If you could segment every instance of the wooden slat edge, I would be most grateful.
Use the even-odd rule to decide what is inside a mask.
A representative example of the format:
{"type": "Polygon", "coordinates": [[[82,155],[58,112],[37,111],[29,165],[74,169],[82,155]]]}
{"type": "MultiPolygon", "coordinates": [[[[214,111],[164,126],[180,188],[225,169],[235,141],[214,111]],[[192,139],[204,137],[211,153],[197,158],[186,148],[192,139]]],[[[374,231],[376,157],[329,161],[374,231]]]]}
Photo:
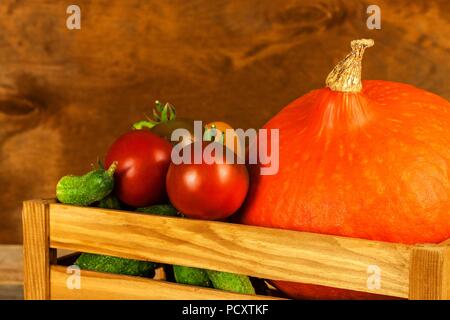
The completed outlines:
{"type": "Polygon", "coordinates": [[[51,299],[58,300],[167,300],[279,300],[279,298],[265,296],[240,294],[212,289],[191,286],[143,278],[112,274],[81,270],[80,279],[80,288],[69,289],[66,284],[68,277],[73,276],[73,273],[66,273],[67,267],[55,265],[51,267],[51,299]]]}
{"type": "Polygon", "coordinates": [[[450,239],[446,241],[440,246],[444,246],[444,251],[443,255],[444,255],[443,276],[443,289],[441,297],[441,299],[450,300],[450,239]]]}
{"type": "Polygon", "coordinates": [[[50,249],[49,242],[49,205],[52,201],[38,200],[23,201],[22,221],[23,225],[23,257],[24,279],[24,298],[36,300],[47,299],[50,297],[50,287],[49,282],[50,278],[50,264],[56,257],[56,250],[50,249]]]}
{"type": "Polygon", "coordinates": [[[413,248],[411,252],[410,283],[409,299],[414,300],[450,300],[450,243],[448,240],[439,245],[428,244],[426,245],[418,245],[413,248]]]}
{"type": "Polygon", "coordinates": [[[145,260],[176,264],[244,274],[267,279],[292,281],[360,291],[397,297],[408,298],[410,247],[405,245],[300,232],[216,222],[156,216],[95,208],[85,208],[56,204],[52,204],[50,212],[50,239],[52,247],[145,260]],[[379,286],[369,287],[369,282],[374,270],[381,272],[379,286]]]}

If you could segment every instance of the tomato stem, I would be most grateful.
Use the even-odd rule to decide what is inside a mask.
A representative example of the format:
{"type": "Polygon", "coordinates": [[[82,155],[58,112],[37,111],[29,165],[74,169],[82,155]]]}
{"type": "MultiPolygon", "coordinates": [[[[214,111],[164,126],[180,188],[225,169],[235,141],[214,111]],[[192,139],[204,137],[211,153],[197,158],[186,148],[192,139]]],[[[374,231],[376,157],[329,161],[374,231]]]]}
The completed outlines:
{"type": "Polygon", "coordinates": [[[162,104],[159,100],[155,100],[155,107],[152,111],[153,119],[147,117],[147,120],[139,121],[133,124],[133,129],[140,130],[144,128],[148,128],[150,129],[157,125],[161,123],[170,121],[176,119],[176,111],[173,105],[169,103],[162,104]]]}

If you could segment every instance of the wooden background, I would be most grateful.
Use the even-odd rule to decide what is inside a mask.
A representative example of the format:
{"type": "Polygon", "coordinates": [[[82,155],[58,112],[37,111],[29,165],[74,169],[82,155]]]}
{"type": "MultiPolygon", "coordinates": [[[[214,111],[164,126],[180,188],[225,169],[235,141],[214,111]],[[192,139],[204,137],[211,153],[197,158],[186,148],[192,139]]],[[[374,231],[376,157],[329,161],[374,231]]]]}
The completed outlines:
{"type": "Polygon", "coordinates": [[[364,67],[364,78],[407,82],[450,98],[449,64],[450,2],[425,0],[376,1],[208,0],[139,1],[135,0],[81,0],[73,1],[51,0],[0,0],[0,243],[21,243],[20,207],[23,199],[53,197],[55,184],[60,176],[70,173],[79,174],[91,168],[90,164],[103,155],[110,143],[151,108],[155,99],[173,102],[180,115],[197,119],[226,121],[239,128],[259,127],[288,102],[314,88],[322,87],[326,76],[336,62],[348,52],[350,40],[363,37],[374,37],[377,46],[367,51],[364,67]],[[79,4],[82,12],[82,30],[66,30],[66,7],[73,3],[79,4]],[[382,14],[382,30],[368,30],[366,26],[368,4],[379,4],[382,14]]]}

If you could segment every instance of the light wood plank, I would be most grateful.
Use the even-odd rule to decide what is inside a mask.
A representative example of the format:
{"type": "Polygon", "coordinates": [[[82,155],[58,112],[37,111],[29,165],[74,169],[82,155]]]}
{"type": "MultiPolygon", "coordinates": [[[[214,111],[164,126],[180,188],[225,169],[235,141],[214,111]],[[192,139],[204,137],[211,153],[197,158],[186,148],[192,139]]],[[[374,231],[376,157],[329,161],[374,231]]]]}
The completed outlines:
{"type": "Polygon", "coordinates": [[[407,298],[409,289],[409,269],[410,247],[405,245],[291,231],[214,222],[145,215],[127,212],[53,204],[50,207],[50,247],[120,256],[130,258],[191,266],[250,275],[260,278],[301,282],[407,298]],[[368,267],[375,264],[382,271],[381,288],[373,290],[367,288],[368,267]]]}
{"type": "Polygon", "coordinates": [[[0,300],[14,300],[23,299],[23,261],[22,256],[23,252],[22,245],[0,245],[0,300]]]}
{"type": "Polygon", "coordinates": [[[278,300],[278,298],[254,295],[247,295],[228,292],[213,289],[197,287],[143,278],[96,272],[81,270],[81,276],[80,289],[70,289],[65,285],[69,274],[66,273],[66,267],[60,266],[51,266],[51,299],[90,300],[118,300],[135,300],[148,299],[161,300],[165,299],[182,300],[202,299],[209,300],[278,300]]]}
{"type": "Polygon", "coordinates": [[[23,288],[22,284],[9,284],[7,285],[0,285],[0,300],[22,300],[23,298],[23,288]]]}
{"type": "Polygon", "coordinates": [[[446,241],[440,245],[426,245],[414,247],[411,253],[410,286],[409,299],[414,300],[446,300],[450,299],[450,246],[448,241],[446,241]]]}
{"type": "Polygon", "coordinates": [[[23,261],[22,257],[23,253],[22,245],[0,245],[0,285],[21,285],[23,281],[23,261]]]}
{"type": "Polygon", "coordinates": [[[450,300],[450,241],[447,241],[444,245],[445,247],[443,253],[443,260],[444,258],[443,267],[443,272],[441,280],[442,282],[442,288],[441,295],[439,298],[447,300],[450,300]]]}
{"type": "Polygon", "coordinates": [[[35,300],[48,299],[50,296],[50,287],[49,283],[50,277],[50,264],[56,257],[56,250],[49,248],[49,201],[30,200],[23,203],[23,213],[22,217],[23,225],[23,256],[24,278],[24,295],[25,299],[31,299],[35,300]]]}

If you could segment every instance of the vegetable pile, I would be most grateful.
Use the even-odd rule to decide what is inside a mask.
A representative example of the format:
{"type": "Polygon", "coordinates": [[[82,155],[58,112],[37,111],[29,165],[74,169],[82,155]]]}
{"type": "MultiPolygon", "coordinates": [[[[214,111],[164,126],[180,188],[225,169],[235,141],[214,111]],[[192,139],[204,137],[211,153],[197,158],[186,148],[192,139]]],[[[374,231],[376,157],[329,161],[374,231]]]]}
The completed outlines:
{"type": "MultiPolygon", "coordinates": [[[[100,162],[100,167],[81,176],[69,175],[61,178],[56,187],[56,197],[62,203],[81,206],[95,206],[107,209],[116,209],[129,210],[138,213],[212,220],[225,219],[237,211],[244,201],[249,185],[247,169],[244,164],[227,164],[223,161],[216,161],[211,164],[175,164],[170,160],[174,141],[170,141],[174,129],[185,128],[187,133],[181,142],[188,141],[183,148],[191,148],[191,143],[197,139],[206,140],[203,146],[213,143],[225,149],[225,139],[220,137],[225,133],[218,130],[215,123],[208,124],[204,129],[200,130],[200,137],[195,137],[193,121],[176,118],[174,107],[167,103],[163,105],[157,100],[152,119],[143,120],[133,124],[133,129],[119,137],[110,147],[105,157],[105,169],[100,162]]],[[[261,284],[257,279],[250,280],[248,276],[184,266],[173,266],[116,257],[87,253],[82,253],[75,262],[81,269],[152,278],[159,267],[167,279],[180,283],[213,288],[245,294],[256,294],[251,281],[261,284]]],[[[216,122],[223,128],[232,128],[222,122],[216,122]]]]}
{"type": "MultiPolygon", "coordinates": [[[[132,131],[125,133],[108,150],[103,167],[79,177],[71,176],[63,177],[57,186],[56,195],[60,202],[82,206],[91,205],[111,209],[125,209],[147,214],[170,215],[193,219],[224,220],[239,211],[233,220],[246,224],[410,244],[421,243],[438,243],[450,237],[450,103],[441,97],[406,84],[378,80],[361,81],[361,62],[364,50],[374,44],[369,38],[351,42],[352,51],[332,71],[326,80],[326,88],[315,90],[293,101],[270,120],[262,129],[279,130],[279,145],[268,145],[267,150],[279,150],[279,169],[276,174],[262,175],[263,161],[251,166],[225,163],[223,155],[211,154],[213,163],[191,164],[174,162],[172,154],[182,140],[181,153],[195,158],[192,141],[209,140],[200,145],[200,150],[219,144],[224,148],[248,151],[240,141],[220,133],[232,127],[220,121],[208,124],[198,132],[193,120],[177,118],[173,105],[157,103],[152,118],[135,123],[132,131]],[[184,129],[179,141],[170,141],[171,134],[180,128],[184,129]]],[[[180,283],[246,293],[256,293],[251,279],[245,276],[182,266],[170,266],[174,280],[180,283]]],[[[149,277],[158,265],[150,262],[129,261],[111,257],[82,254],[77,262],[81,268],[149,277]]],[[[290,296],[296,298],[368,298],[368,294],[274,280],[274,285],[290,296]]]]}

